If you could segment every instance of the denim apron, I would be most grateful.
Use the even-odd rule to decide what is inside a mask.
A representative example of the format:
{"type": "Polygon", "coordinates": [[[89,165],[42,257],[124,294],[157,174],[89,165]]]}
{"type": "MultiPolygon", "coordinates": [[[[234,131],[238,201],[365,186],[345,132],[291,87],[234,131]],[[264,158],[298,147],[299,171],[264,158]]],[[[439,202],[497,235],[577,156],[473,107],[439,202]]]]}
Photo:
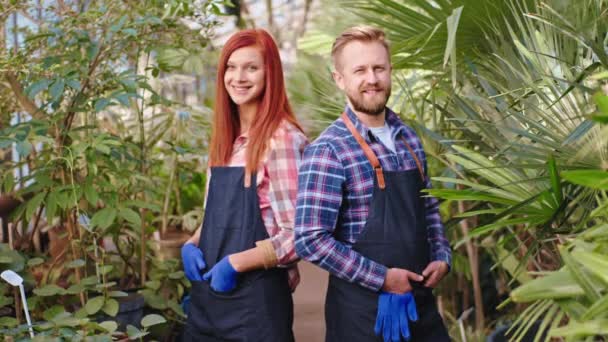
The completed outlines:
{"type": "MultiPolygon", "coordinates": [[[[208,341],[212,342],[227,341],[263,341],[290,342],[294,340],[292,331],[293,315],[293,304],[286,269],[274,268],[266,270],[257,270],[238,274],[237,286],[234,290],[224,293],[215,292],[206,281],[192,281],[190,310],[184,335],[184,341],[208,341]]],[[[256,172],[249,176],[250,182],[245,182],[245,169],[241,167],[212,167],[207,202],[199,246],[204,253],[204,257],[208,271],[225,256],[255,247],[255,242],[269,237],[261,216],[256,186],[256,172]]]]}
{"type": "MultiPolygon", "coordinates": [[[[403,139],[411,155],[417,163],[417,169],[405,171],[383,171],[375,154],[356,129],[344,112],[342,119],[364,151],[374,170],[374,188],[367,220],[359,239],[351,248],[362,255],[389,268],[402,268],[420,274],[430,262],[424,199],[421,192],[425,187],[425,175],[420,161],[405,139],[403,139]]],[[[354,283],[330,276],[326,300],[325,313],[327,330],[325,342],[360,342],[383,341],[383,337],[375,335],[374,330],[377,313],[379,292],[375,292],[354,283]]],[[[423,341],[434,342],[450,341],[448,333],[438,312],[432,290],[419,283],[411,281],[419,318],[417,322],[410,322],[411,342],[423,341]]]]}

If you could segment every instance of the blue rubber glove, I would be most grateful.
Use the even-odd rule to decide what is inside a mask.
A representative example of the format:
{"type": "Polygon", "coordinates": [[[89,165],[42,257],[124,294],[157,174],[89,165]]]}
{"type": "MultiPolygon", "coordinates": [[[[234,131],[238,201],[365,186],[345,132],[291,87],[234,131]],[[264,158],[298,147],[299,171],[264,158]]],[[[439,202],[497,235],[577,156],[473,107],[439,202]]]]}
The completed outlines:
{"type": "Polygon", "coordinates": [[[417,321],[418,317],[414,297],[411,292],[400,294],[381,292],[379,297],[377,317],[374,330],[377,335],[382,335],[385,342],[400,342],[402,336],[405,340],[409,340],[411,336],[409,329],[409,321],[417,321]]]}
{"type": "Polygon", "coordinates": [[[202,251],[196,246],[192,243],[187,243],[182,247],[181,252],[182,260],[186,277],[191,281],[202,281],[202,272],[206,267],[202,251]]]}
{"type": "Polygon", "coordinates": [[[209,271],[203,275],[203,280],[207,281],[211,280],[211,288],[218,292],[226,292],[230,291],[236,287],[236,280],[238,273],[230,263],[228,256],[226,256],[221,260],[209,271]]]}

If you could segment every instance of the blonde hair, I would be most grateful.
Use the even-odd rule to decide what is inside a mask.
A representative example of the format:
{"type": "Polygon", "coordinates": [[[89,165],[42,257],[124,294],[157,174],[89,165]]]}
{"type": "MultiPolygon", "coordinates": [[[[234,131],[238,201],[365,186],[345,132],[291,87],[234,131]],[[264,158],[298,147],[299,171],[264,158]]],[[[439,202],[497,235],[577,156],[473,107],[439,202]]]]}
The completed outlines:
{"type": "Polygon", "coordinates": [[[380,29],[372,26],[364,25],[359,25],[347,29],[340,34],[335,40],[332,46],[331,56],[334,67],[337,69],[337,58],[345,46],[349,43],[354,41],[369,42],[379,42],[384,46],[389,54],[390,59],[389,43],[386,38],[384,32],[380,29]]]}

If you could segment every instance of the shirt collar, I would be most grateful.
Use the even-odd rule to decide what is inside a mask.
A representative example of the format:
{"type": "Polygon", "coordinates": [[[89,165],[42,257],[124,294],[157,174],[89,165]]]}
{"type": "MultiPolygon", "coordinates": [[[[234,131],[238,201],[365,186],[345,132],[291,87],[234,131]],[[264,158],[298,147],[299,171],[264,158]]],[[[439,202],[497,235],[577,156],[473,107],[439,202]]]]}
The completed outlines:
{"type": "MultiPolygon", "coordinates": [[[[405,125],[395,112],[394,113],[389,107],[385,107],[386,111],[385,116],[385,121],[388,125],[391,132],[391,136],[394,138],[401,132],[405,130],[405,125]]],[[[347,115],[352,122],[358,132],[369,142],[371,142],[370,135],[374,136],[373,135],[368,127],[360,121],[356,115],[348,105],[345,106],[345,111],[347,115]]]]}
{"type": "Polygon", "coordinates": [[[234,142],[235,147],[236,146],[240,146],[245,145],[249,138],[249,131],[247,131],[237,136],[234,142]]]}

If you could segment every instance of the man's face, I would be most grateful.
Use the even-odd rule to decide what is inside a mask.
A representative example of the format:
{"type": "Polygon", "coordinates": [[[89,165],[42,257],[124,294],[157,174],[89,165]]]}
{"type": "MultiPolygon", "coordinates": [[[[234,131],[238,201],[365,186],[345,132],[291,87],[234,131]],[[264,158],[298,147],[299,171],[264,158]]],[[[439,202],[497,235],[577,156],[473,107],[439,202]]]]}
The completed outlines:
{"type": "Polygon", "coordinates": [[[370,42],[352,41],[345,45],[342,50],[336,57],[336,69],[333,73],[334,80],[340,89],[345,92],[354,110],[360,112],[370,115],[379,115],[383,112],[391,92],[391,67],[388,52],[381,42],[370,42]]]}

